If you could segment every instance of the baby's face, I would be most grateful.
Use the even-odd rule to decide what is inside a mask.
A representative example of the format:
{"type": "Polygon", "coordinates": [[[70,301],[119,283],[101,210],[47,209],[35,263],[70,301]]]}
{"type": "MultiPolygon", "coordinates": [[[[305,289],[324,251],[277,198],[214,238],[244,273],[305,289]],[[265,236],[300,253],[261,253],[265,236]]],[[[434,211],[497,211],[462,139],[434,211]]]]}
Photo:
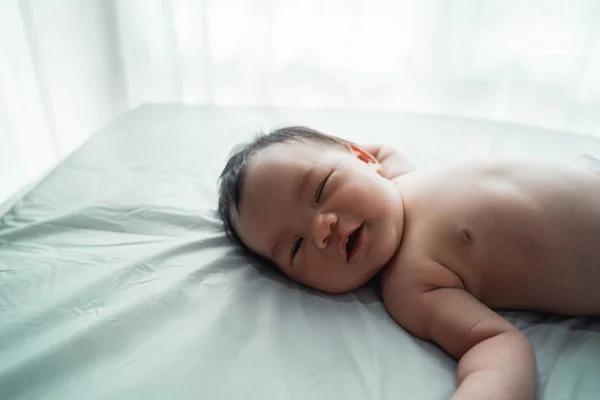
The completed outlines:
{"type": "Polygon", "coordinates": [[[241,239],[249,248],[277,264],[283,273],[295,281],[325,292],[340,293],[352,290],[368,282],[395,254],[400,244],[403,226],[403,211],[401,198],[394,184],[379,174],[380,166],[370,154],[355,145],[344,148],[326,144],[290,142],[273,145],[261,150],[251,158],[247,166],[245,182],[242,188],[240,210],[231,210],[234,226],[241,239]]]}

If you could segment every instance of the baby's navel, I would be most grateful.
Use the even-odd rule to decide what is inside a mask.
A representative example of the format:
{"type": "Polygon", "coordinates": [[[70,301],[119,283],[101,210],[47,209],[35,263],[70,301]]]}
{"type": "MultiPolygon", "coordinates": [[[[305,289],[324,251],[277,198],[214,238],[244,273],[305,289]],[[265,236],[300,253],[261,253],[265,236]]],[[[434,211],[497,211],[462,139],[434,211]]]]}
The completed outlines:
{"type": "Polygon", "coordinates": [[[468,244],[472,244],[473,242],[473,235],[471,231],[467,228],[461,228],[459,233],[461,240],[468,244]]]}

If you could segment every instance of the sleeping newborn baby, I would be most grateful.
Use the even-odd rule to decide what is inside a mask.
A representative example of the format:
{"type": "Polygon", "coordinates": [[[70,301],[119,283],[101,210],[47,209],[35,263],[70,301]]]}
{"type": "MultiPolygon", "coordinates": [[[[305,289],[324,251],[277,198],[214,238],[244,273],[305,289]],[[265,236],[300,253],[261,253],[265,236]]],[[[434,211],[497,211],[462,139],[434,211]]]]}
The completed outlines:
{"type": "MultiPolygon", "coordinates": [[[[437,343],[458,360],[458,388],[452,399],[530,399],[534,392],[536,367],[532,346],[521,332],[492,309],[521,309],[572,315],[600,315],[600,176],[587,167],[524,161],[470,163],[440,170],[415,171],[409,162],[397,152],[381,146],[363,147],[307,128],[289,127],[264,135],[232,154],[220,178],[219,212],[229,236],[244,247],[275,264],[289,279],[324,292],[342,293],[354,290],[379,275],[384,304],[394,320],[414,335],[437,343]]],[[[592,157],[584,160],[594,166],[592,157]]]]}

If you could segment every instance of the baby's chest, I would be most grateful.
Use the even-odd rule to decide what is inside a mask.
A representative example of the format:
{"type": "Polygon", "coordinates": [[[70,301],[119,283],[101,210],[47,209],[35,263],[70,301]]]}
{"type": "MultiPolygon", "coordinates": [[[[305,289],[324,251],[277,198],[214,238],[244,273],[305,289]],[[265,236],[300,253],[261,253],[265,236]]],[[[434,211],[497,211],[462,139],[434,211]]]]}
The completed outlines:
{"type": "MultiPolygon", "coordinates": [[[[505,204],[495,204],[491,201],[468,207],[455,207],[452,213],[449,207],[438,213],[438,219],[428,221],[424,219],[414,232],[414,248],[454,272],[463,282],[465,289],[492,307],[537,308],[556,312],[566,304],[570,307],[567,311],[580,309],[581,292],[600,293],[600,216],[551,204],[536,203],[528,200],[513,199],[505,204]],[[552,299],[561,298],[561,304],[552,304],[552,299]]],[[[590,300],[582,306],[594,303],[590,300]]],[[[592,299],[600,301],[600,297],[592,299]]]]}
{"type": "Polygon", "coordinates": [[[454,272],[464,283],[465,289],[476,295],[498,280],[499,275],[507,279],[526,279],[528,274],[534,277],[542,267],[547,271],[552,268],[563,268],[573,249],[575,230],[562,231],[559,225],[568,225],[538,206],[535,202],[525,196],[505,196],[501,199],[490,196],[480,195],[468,202],[448,201],[434,201],[427,211],[416,217],[411,231],[407,233],[407,254],[418,254],[420,259],[432,259],[454,272]]]}
{"type": "Polygon", "coordinates": [[[571,302],[570,310],[576,309],[581,301],[587,304],[600,304],[600,183],[574,173],[561,181],[544,180],[537,175],[527,180],[519,175],[489,179],[484,177],[454,180],[451,176],[418,189],[408,203],[405,212],[407,223],[403,243],[407,267],[421,264],[421,260],[433,260],[456,274],[464,284],[464,288],[489,305],[500,307],[532,308],[559,310],[547,302],[557,298],[563,303],[571,302]],[[599,293],[592,301],[581,296],[585,293],[599,293]]]}

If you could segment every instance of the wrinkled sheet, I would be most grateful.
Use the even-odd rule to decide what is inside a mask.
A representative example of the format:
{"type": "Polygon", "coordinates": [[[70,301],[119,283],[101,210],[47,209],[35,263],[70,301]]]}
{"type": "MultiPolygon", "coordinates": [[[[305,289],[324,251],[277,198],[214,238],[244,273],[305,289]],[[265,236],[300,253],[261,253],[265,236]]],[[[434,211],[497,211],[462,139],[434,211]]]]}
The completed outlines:
{"type": "MultiPolygon", "coordinates": [[[[599,141],[519,126],[440,116],[311,109],[210,107],[145,105],[123,116],[97,134],[35,186],[0,218],[0,399],[395,399],[446,399],[455,388],[455,362],[434,345],[413,338],[391,320],[371,286],[343,296],[329,296],[301,288],[243,255],[226,240],[216,215],[216,180],[234,143],[247,139],[250,133],[288,124],[304,124],[360,142],[395,144],[421,169],[463,159],[503,155],[566,160],[581,152],[600,154],[599,141]]],[[[514,313],[505,313],[531,340],[538,356],[539,399],[594,399],[600,392],[600,320],[514,313]]]]}

